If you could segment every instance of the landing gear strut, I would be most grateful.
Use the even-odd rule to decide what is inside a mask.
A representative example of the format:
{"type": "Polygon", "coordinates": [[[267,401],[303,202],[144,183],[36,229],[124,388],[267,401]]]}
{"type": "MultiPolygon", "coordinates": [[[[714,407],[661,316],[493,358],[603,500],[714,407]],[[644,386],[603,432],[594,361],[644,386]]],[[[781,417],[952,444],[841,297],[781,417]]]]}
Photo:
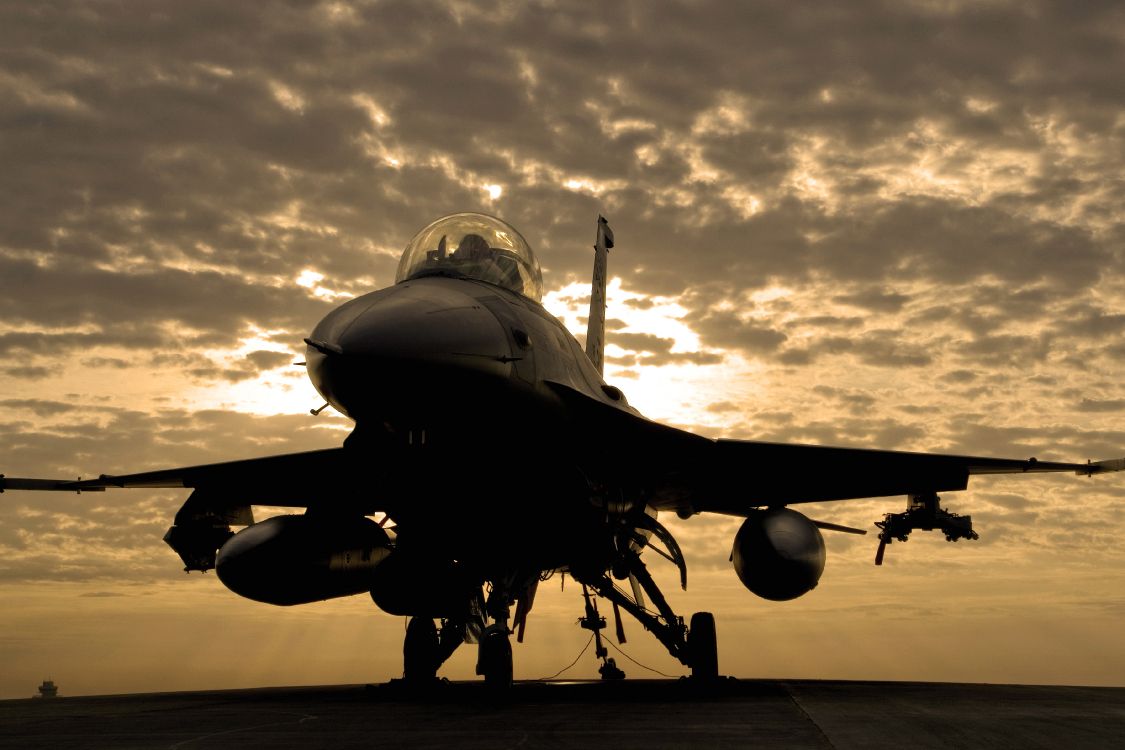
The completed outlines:
{"type": "MultiPolygon", "coordinates": [[[[690,622],[690,629],[685,626],[683,618],[675,614],[638,556],[632,563],[630,571],[640,587],[658,609],[658,613],[651,612],[615,585],[607,575],[584,582],[595,592],[631,614],[667,648],[670,654],[692,670],[692,678],[702,683],[711,682],[718,678],[717,646],[714,616],[707,612],[694,613],[690,622]]],[[[595,635],[600,644],[598,629],[594,629],[595,635]]],[[[579,621],[584,628],[587,617],[579,621]]],[[[599,619],[604,628],[604,618],[599,619]]]]}
{"type": "Polygon", "coordinates": [[[492,588],[485,603],[485,612],[492,621],[480,634],[476,673],[483,676],[487,685],[499,689],[507,689],[513,684],[513,655],[510,637],[513,631],[509,628],[510,609],[514,600],[518,598],[520,603],[516,618],[521,640],[524,626],[539,579],[538,571],[512,571],[491,581],[492,588]]]}
{"type": "MultiPolygon", "coordinates": [[[[598,671],[603,680],[618,680],[623,679],[627,676],[616,664],[615,660],[608,656],[608,652],[603,643],[600,631],[607,627],[605,617],[598,614],[596,597],[590,595],[587,586],[583,585],[583,596],[585,604],[585,616],[578,621],[581,627],[592,631],[595,642],[595,656],[603,661],[598,671]]],[[[619,640],[622,639],[622,633],[619,626],[618,634],[619,640]]]]}

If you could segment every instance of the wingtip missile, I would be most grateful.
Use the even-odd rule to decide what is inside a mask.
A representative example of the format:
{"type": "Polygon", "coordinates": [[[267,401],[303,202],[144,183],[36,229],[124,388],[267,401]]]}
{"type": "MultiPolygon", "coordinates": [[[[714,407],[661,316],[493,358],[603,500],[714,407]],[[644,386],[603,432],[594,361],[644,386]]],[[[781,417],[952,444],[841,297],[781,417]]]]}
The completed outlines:
{"type": "Polygon", "coordinates": [[[1125,471],[1125,458],[1097,461],[1090,461],[1084,466],[1076,471],[1075,474],[1090,476],[1094,474],[1125,471]]]}

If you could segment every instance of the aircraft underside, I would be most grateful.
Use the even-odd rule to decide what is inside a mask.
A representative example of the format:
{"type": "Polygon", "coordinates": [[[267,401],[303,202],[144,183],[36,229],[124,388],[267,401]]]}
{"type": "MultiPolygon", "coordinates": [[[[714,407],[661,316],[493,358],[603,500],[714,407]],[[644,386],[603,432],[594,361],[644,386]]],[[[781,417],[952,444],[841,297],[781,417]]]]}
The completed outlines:
{"type": "MultiPolygon", "coordinates": [[[[404,646],[404,676],[413,681],[433,680],[440,665],[464,642],[478,644],[478,672],[491,682],[510,683],[512,671],[511,633],[521,642],[538,585],[553,575],[568,576],[584,589],[582,625],[593,631],[605,676],[623,676],[609,658],[600,633],[607,621],[598,610],[597,599],[610,602],[620,635],[622,610],[635,617],[665,645],[671,654],[702,676],[717,676],[713,619],[697,617],[692,629],[673,611],[640,555],[652,549],[678,567],[686,584],[686,564],[676,542],[643,501],[630,501],[593,483],[580,467],[552,462],[554,475],[545,482],[541,464],[543,446],[501,443],[494,433],[491,441],[438,443],[351,442],[348,449],[369,455],[368,470],[378,487],[379,523],[346,505],[318,504],[300,515],[281,516],[256,523],[225,540],[214,559],[219,578],[233,591],[248,598],[279,605],[297,604],[337,596],[368,593],[383,611],[410,619],[404,646]]],[[[168,539],[183,554],[183,526],[179,540],[168,539]]]]}

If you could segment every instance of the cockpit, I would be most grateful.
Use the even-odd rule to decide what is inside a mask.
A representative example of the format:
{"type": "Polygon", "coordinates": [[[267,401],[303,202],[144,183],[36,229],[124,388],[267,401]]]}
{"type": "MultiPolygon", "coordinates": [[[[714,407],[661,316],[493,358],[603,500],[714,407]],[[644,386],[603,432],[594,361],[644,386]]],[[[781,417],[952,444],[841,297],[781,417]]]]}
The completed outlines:
{"type": "Polygon", "coordinates": [[[445,276],[474,279],[497,285],[518,293],[538,302],[542,296],[542,274],[538,261],[524,238],[506,222],[488,215],[476,213],[458,213],[438,219],[418,232],[406,247],[397,270],[396,283],[427,276],[445,276]]]}

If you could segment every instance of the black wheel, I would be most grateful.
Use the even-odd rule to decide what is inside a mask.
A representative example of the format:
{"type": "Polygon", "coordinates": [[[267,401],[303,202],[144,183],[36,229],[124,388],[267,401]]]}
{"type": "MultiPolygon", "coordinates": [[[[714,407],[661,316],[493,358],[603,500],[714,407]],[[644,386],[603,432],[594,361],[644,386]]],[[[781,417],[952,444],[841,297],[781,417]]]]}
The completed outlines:
{"type": "Polygon", "coordinates": [[[705,682],[710,682],[718,679],[718,667],[717,644],[715,621],[713,614],[709,612],[697,612],[691,616],[687,640],[687,644],[693,679],[705,682]]]}
{"type": "Polygon", "coordinates": [[[507,629],[493,624],[484,630],[480,639],[478,655],[477,673],[484,676],[486,684],[491,687],[505,689],[511,686],[513,679],[513,654],[507,629]]]}
{"type": "Polygon", "coordinates": [[[438,663],[438,634],[433,618],[416,616],[411,618],[408,624],[404,641],[404,679],[409,682],[423,683],[435,680],[438,663]]]}

